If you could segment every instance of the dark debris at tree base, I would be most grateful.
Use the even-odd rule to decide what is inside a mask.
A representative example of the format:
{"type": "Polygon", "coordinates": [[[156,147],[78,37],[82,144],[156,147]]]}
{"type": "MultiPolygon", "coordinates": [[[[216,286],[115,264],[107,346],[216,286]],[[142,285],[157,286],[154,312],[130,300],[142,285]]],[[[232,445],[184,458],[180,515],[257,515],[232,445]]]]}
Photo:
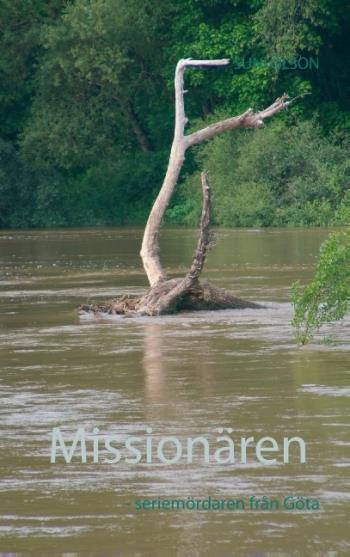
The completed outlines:
{"type": "Polygon", "coordinates": [[[232,292],[222,288],[218,288],[207,282],[199,282],[190,288],[172,301],[171,305],[164,307],[160,309],[158,304],[152,304],[151,301],[153,293],[157,301],[163,296],[167,295],[169,291],[177,285],[180,279],[171,279],[155,287],[151,288],[142,296],[124,296],[107,301],[101,304],[82,304],[78,309],[79,315],[88,314],[94,314],[95,316],[112,315],[122,315],[128,317],[143,315],[147,315],[154,316],[164,314],[175,314],[184,311],[212,311],[226,309],[260,309],[265,306],[236,297],[232,292]]]}

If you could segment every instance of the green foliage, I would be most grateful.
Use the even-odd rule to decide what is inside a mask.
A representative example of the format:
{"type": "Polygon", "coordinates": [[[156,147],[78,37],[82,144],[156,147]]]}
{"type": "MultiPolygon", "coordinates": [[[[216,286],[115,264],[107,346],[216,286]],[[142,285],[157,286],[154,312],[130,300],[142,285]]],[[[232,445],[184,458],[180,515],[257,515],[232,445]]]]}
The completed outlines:
{"type": "MultiPolygon", "coordinates": [[[[275,120],[262,129],[253,131],[245,131],[238,130],[226,135],[219,136],[198,150],[196,158],[199,168],[208,168],[214,195],[214,223],[229,226],[251,226],[292,225],[296,226],[309,225],[323,226],[331,224],[345,222],[349,200],[350,175],[349,148],[348,144],[340,144],[335,139],[323,137],[321,128],[313,121],[293,124],[287,120],[275,120]]],[[[195,224],[198,218],[201,202],[198,190],[199,176],[188,176],[180,188],[180,193],[168,215],[171,221],[174,215],[182,214],[179,206],[190,211],[187,221],[195,224]],[[186,198],[192,201],[185,204],[186,198]]]]}
{"type": "Polygon", "coordinates": [[[330,201],[326,199],[322,198],[318,200],[308,201],[303,204],[295,204],[285,207],[280,207],[276,213],[275,224],[294,226],[326,226],[332,224],[338,224],[339,219],[335,218],[335,213],[330,201]]]}
{"type": "Polygon", "coordinates": [[[322,37],[318,30],[320,26],[329,28],[336,26],[336,18],[332,4],[329,0],[308,0],[308,3],[301,0],[267,0],[259,11],[256,16],[256,20],[258,36],[265,45],[269,56],[275,56],[289,60],[293,58],[299,51],[307,50],[312,51],[318,51],[322,43],[322,37]]]}
{"type": "Polygon", "coordinates": [[[350,189],[348,189],[345,194],[338,208],[336,215],[336,222],[343,224],[350,225],[350,189]]]}
{"type": "Polygon", "coordinates": [[[30,2],[26,0],[2,0],[0,6],[0,133],[3,138],[13,139],[21,128],[31,104],[31,97],[35,88],[33,80],[37,67],[36,58],[40,55],[41,47],[40,35],[42,27],[46,21],[54,23],[62,7],[67,3],[63,0],[37,0],[30,2]]]}
{"type": "Polygon", "coordinates": [[[294,283],[292,287],[292,301],[294,308],[294,315],[292,323],[295,328],[298,342],[304,345],[312,339],[315,332],[320,328],[322,324],[342,319],[348,310],[350,301],[350,236],[349,232],[331,234],[321,247],[314,278],[306,287],[302,288],[299,283],[294,283]]]}
{"type": "Polygon", "coordinates": [[[209,167],[215,192],[214,223],[231,226],[320,225],[349,222],[349,186],[347,138],[350,130],[350,75],[346,56],[350,46],[350,15],[345,0],[245,0],[163,0],[159,3],[140,0],[1,0],[0,12],[0,226],[40,226],[138,222],[143,220],[162,181],[173,130],[173,74],[177,59],[188,56],[208,58],[231,57],[232,65],[218,70],[189,70],[186,74],[186,112],[194,128],[240,112],[251,106],[257,109],[266,105],[286,90],[292,96],[307,92],[313,93],[300,99],[263,131],[253,132],[240,131],[215,140],[187,157],[185,177],[168,212],[168,221],[179,224],[198,224],[201,202],[198,171],[203,167],[209,167]],[[310,56],[319,56],[319,69],[305,70],[297,69],[287,70],[269,63],[276,57],[310,56]],[[244,60],[243,68],[236,62],[244,60]]]}
{"type": "Polygon", "coordinates": [[[13,204],[11,213],[7,215],[6,225],[13,227],[29,226],[34,227],[57,226],[83,226],[140,224],[144,222],[149,212],[152,199],[156,193],[154,187],[154,174],[164,167],[164,162],[159,154],[151,153],[139,153],[137,157],[119,153],[115,161],[102,161],[85,172],[73,176],[68,173],[64,175],[60,172],[47,169],[33,176],[26,175],[27,182],[22,183],[20,191],[15,192],[17,202],[13,204]],[[32,181],[39,176],[39,180],[34,189],[32,181]],[[136,168],[132,174],[129,170],[132,166],[136,168]],[[25,199],[20,198],[21,194],[25,199]]]}
{"type": "Polygon", "coordinates": [[[32,116],[27,122],[22,138],[22,152],[35,164],[41,167],[44,154],[45,163],[67,169],[86,168],[103,157],[113,160],[117,145],[130,150],[139,147],[144,150],[151,150],[151,139],[148,135],[144,99],[153,104],[155,115],[162,102],[162,95],[156,89],[158,66],[158,33],[162,25],[160,12],[149,13],[144,2],[137,0],[126,2],[122,0],[78,0],[67,6],[58,24],[43,26],[41,37],[44,52],[36,79],[37,92],[32,107],[32,116]]]}
{"type": "Polygon", "coordinates": [[[0,225],[4,225],[9,217],[10,210],[14,203],[14,193],[11,189],[11,184],[15,182],[15,151],[12,145],[9,141],[5,141],[0,138],[0,158],[1,162],[0,169],[0,225]]]}
{"type": "Polygon", "coordinates": [[[139,153],[137,158],[121,154],[115,161],[104,161],[90,169],[83,175],[79,175],[64,186],[64,195],[63,199],[66,221],[78,226],[91,224],[96,225],[108,224],[113,225],[139,224],[144,222],[149,212],[152,198],[150,191],[155,195],[153,180],[154,174],[158,166],[164,163],[156,153],[139,153]],[[129,170],[134,165],[136,171],[131,174],[129,170]]]}

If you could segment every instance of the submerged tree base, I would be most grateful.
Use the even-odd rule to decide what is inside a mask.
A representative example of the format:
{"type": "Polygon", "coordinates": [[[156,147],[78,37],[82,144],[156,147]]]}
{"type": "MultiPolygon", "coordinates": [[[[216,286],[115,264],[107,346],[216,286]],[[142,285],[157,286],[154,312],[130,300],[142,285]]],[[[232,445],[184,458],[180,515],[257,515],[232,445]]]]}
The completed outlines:
{"type": "Polygon", "coordinates": [[[110,315],[122,315],[130,317],[140,315],[146,315],[153,316],[165,314],[172,314],[184,311],[218,310],[227,309],[244,309],[248,308],[259,309],[265,307],[259,304],[236,297],[232,292],[222,288],[218,288],[207,282],[198,281],[185,290],[180,288],[184,279],[170,279],[150,288],[143,296],[124,296],[107,301],[101,304],[84,304],[80,306],[78,310],[80,314],[93,314],[97,316],[110,315]],[[181,289],[178,295],[173,296],[172,293],[177,289],[181,289]]]}
{"type": "Polygon", "coordinates": [[[259,308],[264,307],[255,303],[237,298],[233,293],[222,288],[218,288],[207,282],[198,281],[203,268],[210,242],[210,235],[209,231],[211,198],[207,176],[207,172],[203,172],[201,178],[203,198],[203,207],[200,224],[200,232],[197,245],[189,271],[183,278],[167,279],[163,278],[149,288],[143,296],[128,297],[124,296],[102,304],[82,305],[79,309],[79,314],[90,313],[100,316],[105,314],[130,316],[143,315],[155,316],[165,314],[172,314],[184,311],[259,308]]]}

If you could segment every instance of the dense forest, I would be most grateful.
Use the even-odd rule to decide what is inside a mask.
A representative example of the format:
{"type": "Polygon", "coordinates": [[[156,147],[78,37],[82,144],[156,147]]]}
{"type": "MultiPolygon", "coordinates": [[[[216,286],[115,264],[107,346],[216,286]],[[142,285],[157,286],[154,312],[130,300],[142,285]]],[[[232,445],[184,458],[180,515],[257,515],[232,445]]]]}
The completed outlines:
{"type": "Polygon", "coordinates": [[[350,222],[350,6],[347,0],[101,0],[0,0],[0,227],[29,227],[143,224],[160,186],[167,163],[173,130],[174,104],[173,79],[175,66],[179,58],[231,58],[228,68],[208,70],[190,70],[186,73],[188,132],[202,127],[203,123],[241,113],[249,107],[260,109],[285,92],[297,100],[260,130],[234,130],[194,149],[189,153],[175,197],[167,213],[167,223],[196,225],[201,209],[199,174],[201,168],[209,169],[214,196],[214,224],[230,226],[330,225],[350,222]]]}

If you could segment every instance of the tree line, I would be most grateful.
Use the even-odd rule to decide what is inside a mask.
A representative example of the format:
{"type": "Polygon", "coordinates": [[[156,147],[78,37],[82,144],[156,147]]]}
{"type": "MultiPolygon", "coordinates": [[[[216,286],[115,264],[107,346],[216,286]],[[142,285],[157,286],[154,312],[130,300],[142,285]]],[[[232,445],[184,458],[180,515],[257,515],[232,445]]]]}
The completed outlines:
{"type": "Polygon", "coordinates": [[[162,181],[173,133],[174,106],[173,75],[178,59],[188,57],[203,59],[229,58],[234,62],[225,69],[204,71],[189,70],[186,79],[186,111],[189,118],[188,131],[193,131],[221,118],[241,113],[249,107],[259,110],[287,91],[291,97],[301,96],[290,108],[260,130],[235,130],[197,148],[187,157],[180,185],[166,216],[169,223],[197,225],[201,207],[199,171],[204,167],[208,169],[214,194],[213,215],[215,224],[230,226],[325,225],[350,222],[350,74],[347,60],[350,47],[350,13],[347,0],[178,0],[73,0],[0,0],[0,227],[26,227],[143,224],[162,181]],[[304,60],[318,60],[306,65],[304,60]]]}

